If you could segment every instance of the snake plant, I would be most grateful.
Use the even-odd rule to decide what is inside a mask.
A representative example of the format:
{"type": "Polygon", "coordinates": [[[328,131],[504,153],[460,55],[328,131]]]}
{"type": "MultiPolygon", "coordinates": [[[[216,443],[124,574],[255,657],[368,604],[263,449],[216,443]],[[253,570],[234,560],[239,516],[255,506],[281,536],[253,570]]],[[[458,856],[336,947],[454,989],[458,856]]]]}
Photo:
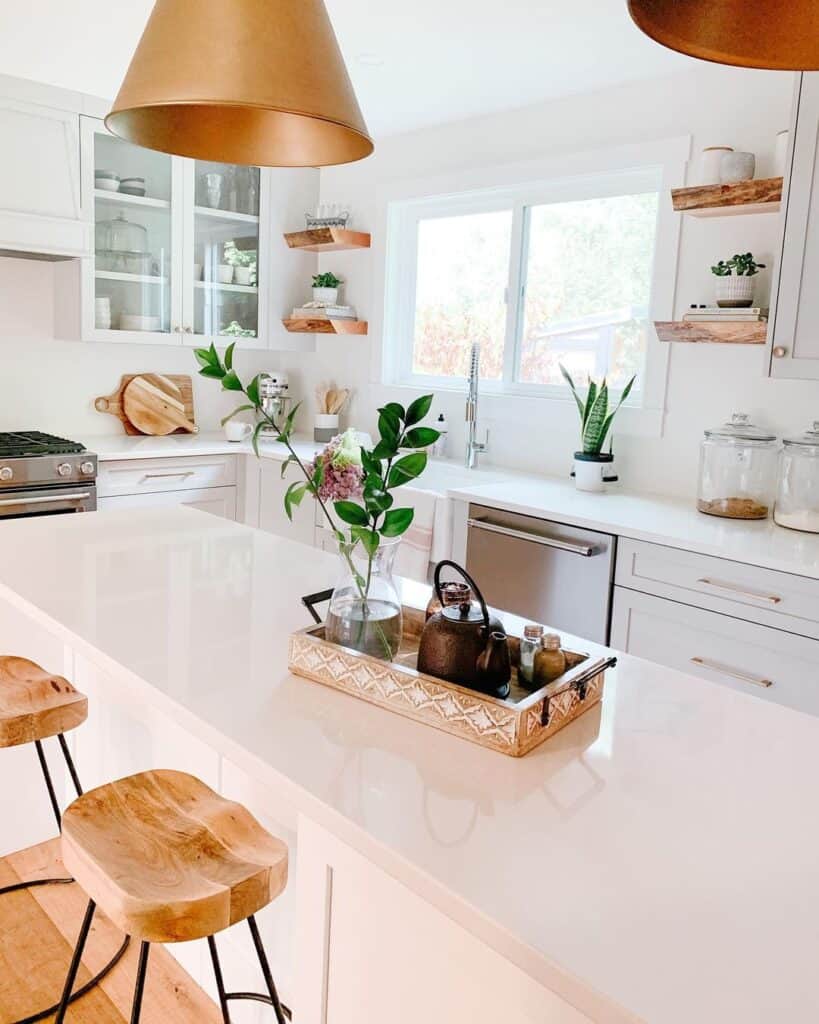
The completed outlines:
{"type": "Polygon", "coordinates": [[[611,408],[609,402],[609,390],[605,377],[599,385],[590,376],[585,400],[580,396],[571,376],[562,364],[560,364],[561,374],[570,388],[581,418],[581,442],[583,454],[596,455],[600,454],[616,413],[629,395],[637,375],[631,378],[623,389],[619,401],[611,408]]]}

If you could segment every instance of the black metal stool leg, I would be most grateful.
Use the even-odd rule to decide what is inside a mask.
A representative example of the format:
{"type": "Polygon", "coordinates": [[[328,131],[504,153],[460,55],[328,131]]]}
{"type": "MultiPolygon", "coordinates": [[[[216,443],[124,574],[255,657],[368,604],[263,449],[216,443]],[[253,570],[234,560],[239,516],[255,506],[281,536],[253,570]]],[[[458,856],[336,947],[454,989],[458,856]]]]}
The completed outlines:
{"type": "Polygon", "coordinates": [[[213,966],[215,978],[223,1020],[223,1024],[230,1024],[230,1019],[227,996],[225,990],[223,976],[217,950],[215,938],[210,935],[207,940],[213,966]]]}
{"type": "Polygon", "coordinates": [[[53,811],[58,827],[61,832],[61,814],[55,791],[42,745],[42,743],[39,739],[35,741],[35,747],[44,777],[53,811]]]}
{"type": "MultiPolygon", "coordinates": [[[[150,947],[150,943],[143,941],[141,944],[137,975],[136,979],[130,1024],[138,1024],[140,1018],[150,947]]],[[[56,1020],[54,1024],[59,1024],[56,1020]]]]}
{"type": "Polygon", "coordinates": [[[82,955],[92,923],[96,907],[94,900],[89,900],[85,916],[82,923],[73,955],[71,960],[60,1003],[57,1010],[54,1024],[63,1024],[80,964],[82,955]]]}
{"type": "Polygon", "coordinates": [[[58,734],[59,743],[76,792],[77,797],[83,796],[83,792],[76,769],[63,733],[58,734]]]}
{"type": "Polygon", "coordinates": [[[275,1012],[278,1024],[286,1024],[286,1017],[275,986],[273,978],[255,918],[252,914],[248,919],[248,923],[271,1002],[275,1012]]]}

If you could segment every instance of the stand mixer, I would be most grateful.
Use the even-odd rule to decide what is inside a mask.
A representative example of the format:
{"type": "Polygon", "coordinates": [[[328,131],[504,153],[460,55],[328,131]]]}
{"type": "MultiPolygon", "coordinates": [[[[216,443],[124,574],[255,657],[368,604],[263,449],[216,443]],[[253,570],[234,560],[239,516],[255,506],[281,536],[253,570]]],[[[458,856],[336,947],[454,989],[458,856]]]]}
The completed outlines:
{"type": "MultiPolygon", "coordinates": [[[[259,394],[263,412],[274,421],[280,427],[290,411],[292,398],[289,394],[289,384],[287,374],[277,371],[270,373],[261,373],[259,379],[259,394]]],[[[273,427],[267,425],[263,428],[263,432],[271,433],[275,432],[273,427]]]]}

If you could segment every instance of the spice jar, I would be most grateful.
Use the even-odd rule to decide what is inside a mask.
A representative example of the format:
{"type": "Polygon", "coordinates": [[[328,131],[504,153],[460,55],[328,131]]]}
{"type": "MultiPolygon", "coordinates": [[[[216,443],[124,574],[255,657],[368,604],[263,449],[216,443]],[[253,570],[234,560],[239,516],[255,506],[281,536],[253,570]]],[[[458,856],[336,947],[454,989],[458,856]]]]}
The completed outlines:
{"type": "Polygon", "coordinates": [[[784,445],[779,464],[779,475],[774,513],[774,519],[777,524],[787,528],[819,534],[819,421],[815,421],[812,429],[798,436],[784,439],[784,445]]]}
{"type": "Polygon", "coordinates": [[[553,681],[566,672],[566,660],[565,655],[561,649],[561,637],[556,634],[545,634],[541,639],[541,648],[535,653],[533,671],[533,683],[535,688],[539,688],[553,681]]]}
{"type": "Polygon", "coordinates": [[[746,413],[734,413],[728,423],[705,431],[705,438],[701,444],[697,509],[707,514],[736,519],[765,519],[771,508],[775,491],[778,447],[775,435],[751,423],[746,413]]]}
{"type": "Polygon", "coordinates": [[[541,641],[544,631],[543,626],[536,624],[527,624],[524,628],[523,636],[520,641],[520,659],[518,671],[518,676],[520,683],[528,688],[532,688],[533,680],[534,658],[541,645],[541,641]]]}

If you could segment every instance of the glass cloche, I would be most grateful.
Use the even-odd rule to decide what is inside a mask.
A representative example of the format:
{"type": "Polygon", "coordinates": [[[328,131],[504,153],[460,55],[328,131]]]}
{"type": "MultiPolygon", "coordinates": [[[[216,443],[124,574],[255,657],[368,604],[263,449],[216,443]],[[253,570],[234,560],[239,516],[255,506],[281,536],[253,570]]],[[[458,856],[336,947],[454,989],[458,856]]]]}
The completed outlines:
{"type": "Polygon", "coordinates": [[[746,413],[734,413],[729,422],[705,431],[705,437],[701,444],[697,509],[707,514],[736,519],[766,519],[772,507],[776,484],[778,444],[774,434],[753,424],[746,413]]]}
{"type": "Polygon", "coordinates": [[[815,421],[811,429],[800,435],[783,439],[784,446],[780,459],[776,501],[774,511],[774,520],[779,526],[819,534],[819,421],[815,421]]]}

